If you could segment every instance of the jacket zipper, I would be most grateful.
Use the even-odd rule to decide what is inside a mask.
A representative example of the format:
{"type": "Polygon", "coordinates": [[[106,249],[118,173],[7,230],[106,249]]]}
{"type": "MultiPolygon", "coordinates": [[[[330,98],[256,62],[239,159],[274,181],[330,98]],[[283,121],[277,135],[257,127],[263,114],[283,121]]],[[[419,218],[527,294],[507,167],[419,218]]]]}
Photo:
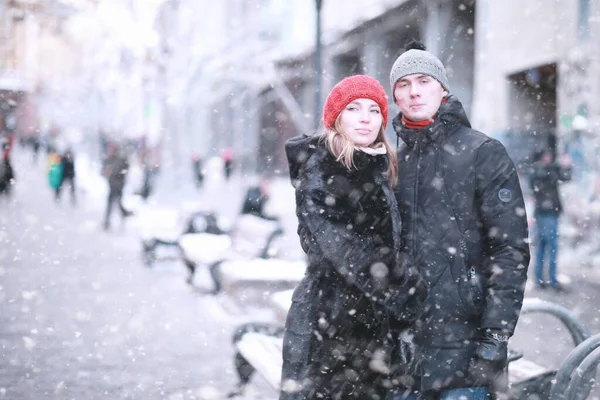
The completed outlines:
{"type": "Polygon", "coordinates": [[[474,266],[471,266],[468,271],[468,279],[472,282],[470,283],[475,283],[475,277],[476,271],[474,266]]]}
{"type": "MultiPolygon", "coordinates": [[[[467,276],[467,280],[472,284],[476,284],[477,282],[476,274],[476,270],[475,266],[471,265],[469,268],[468,266],[466,272],[467,276]]],[[[466,259],[467,252],[468,250],[464,238],[461,238],[459,244],[460,250],[466,259]]]]}
{"type": "Polygon", "coordinates": [[[421,153],[421,147],[418,139],[416,144],[417,148],[417,159],[415,175],[414,200],[413,212],[412,241],[412,255],[413,259],[416,259],[416,232],[417,218],[418,196],[419,172],[420,167],[421,153]]]}

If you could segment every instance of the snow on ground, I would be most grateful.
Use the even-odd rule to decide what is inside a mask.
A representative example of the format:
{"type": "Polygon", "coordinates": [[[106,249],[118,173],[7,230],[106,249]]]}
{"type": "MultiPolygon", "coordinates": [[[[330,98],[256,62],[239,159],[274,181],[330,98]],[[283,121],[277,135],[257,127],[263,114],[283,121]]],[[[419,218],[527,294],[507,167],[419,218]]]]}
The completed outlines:
{"type": "MultiPolygon", "coordinates": [[[[600,258],[598,232],[593,210],[582,203],[577,191],[565,186],[564,191],[566,212],[561,221],[561,245],[559,253],[559,280],[574,289],[565,294],[556,294],[546,291],[536,291],[529,279],[527,290],[527,297],[540,297],[566,305],[585,321],[593,333],[597,332],[598,321],[593,316],[596,283],[600,281],[600,258]],[[581,211],[587,211],[582,218],[581,211]]],[[[159,186],[155,197],[144,203],[134,196],[128,196],[126,200],[129,206],[136,210],[136,216],[131,219],[123,236],[114,245],[116,249],[139,245],[139,237],[143,230],[166,232],[166,226],[173,228],[173,217],[196,207],[212,210],[233,221],[241,206],[242,197],[248,184],[249,178],[235,174],[230,181],[225,181],[216,162],[212,173],[203,190],[189,190],[188,186],[178,183],[167,191],[159,186]]],[[[286,305],[275,306],[270,309],[252,304],[241,305],[223,294],[215,296],[206,295],[206,290],[213,288],[207,269],[199,268],[194,281],[198,296],[194,306],[207,318],[229,327],[252,321],[281,321],[281,313],[277,309],[286,305]]],[[[568,343],[556,338],[559,329],[541,319],[525,315],[520,323],[520,332],[512,342],[518,347],[527,349],[527,355],[555,364],[563,358],[544,353],[547,343],[558,340],[564,353],[570,350],[568,343]]],[[[78,183],[87,208],[94,209],[99,221],[88,218],[79,222],[82,234],[98,230],[106,194],[106,181],[98,174],[99,168],[82,154],[77,156],[78,168],[78,183]]],[[[293,260],[302,260],[302,254],[298,244],[293,189],[287,178],[277,178],[271,183],[272,199],[269,205],[270,210],[282,219],[290,245],[284,247],[283,254],[293,260]]],[[[150,273],[154,275],[176,278],[170,285],[176,285],[179,291],[184,289],[185,270],[180,262],[156,263],[150,273]]],[[[211,398],[215,388],[208,384],[198,388],[174,393],[170,398],[211,398]]],[[[287,301],[282,294],[280,299],[271,300],[273,305],[287,301]]],[[[18,181],[15,202],[20,203],[18,197],[22,183],[18,181]]],[[[264,391],[257,398],[268,399],[264,391]]],[[[49,192],[46,200],[53,206],[49,192]]],[[[57,207],[67,208],[65,202],[57,207]]],[[[38,166],[39,171],[43,174],[43,167],[38,166]]]]}

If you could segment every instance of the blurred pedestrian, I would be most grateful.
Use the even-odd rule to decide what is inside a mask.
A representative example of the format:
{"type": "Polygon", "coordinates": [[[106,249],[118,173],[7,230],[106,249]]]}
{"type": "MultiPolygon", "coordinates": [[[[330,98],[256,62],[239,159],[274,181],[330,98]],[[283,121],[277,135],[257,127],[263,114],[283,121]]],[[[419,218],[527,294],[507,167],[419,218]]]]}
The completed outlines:
{"type": "Polygon", "coordinates": [[[241,212],[241,214],[248,214],[257,216],[264,219],[275,220],[276,218],[265,214],[265,206],[269,199],[270,180],[266,177],[262,177],[258,185],[254,185],[248,188],[244,200],[241,212]]]}
{"type": "Polygon", "coordinates": [[[10,160],[10,150],[11,144],[7,137],[0,136],[0,148],[1,152],[0,167],[0,195],[10,196],[12,192],[12,185],[14,184],[15,176],[11,161],[10,160]]]}
{"type": "Polygon", "coordinates": [[[123,220],[127,217],[134,214],[123,206],[122,201],[123,192],[126,182],[126,178],[129,168],[129,163],[124,149],[118,147],[114,144],[110,144],[108,148],[108,154],[103,167],[103,174],[107,179],[109,188],[103,228],[106,230],[110,230],[110,223],[113,204],[117,203],[123,220]]]}
{"type": "Polygon", "coordinates": [[[0,131],[0,146],[4,159],[10,159],[12,153],[12,149],[14,145],[15,137],[14,133],[11,133],[7,131],[0,131]]]}
{"type": "Polygon", "coordinates": [[[296,191],[296,211],[301,244],[308,257],[307,273],[294,292],[285,327],[283,351],[282,389],[279,400],[298,399],[384,399],[397,365],[390,364],[390,354],[398,349],[400,332],[411,324],[422,309],[426,292],[424,282],[400,251],[400,216],[391,188],[396,179],[396,158],[385,134],[388,104],[384,89],[376,80],[364,75],[356,75],[343,80],[333,88],[325,103],[323,115],[323,129],[318,136],[300,136],[287,141],[286,147],[291,179],[296,191]]]}
{"type": "Polygon", "coordinates": [[[52,153],[48,158],[47,164],[48,178],[48,182],[55,195],[55,199],[58,200],[58,196],[57,192],[59,189],[62,182],[62,174],[63,170],[62,157],[57,153],[52,153]]]}
{"type": "Polygon", "coordinates": [[[221,155],[224,165],[224,173],[226,180],[229,180],[232,173],[233,165],[233,151],[231,147],[227,147],[222,150],[221,155]]]}
{"type": "Polygon", "coordinates": [[[195,152],[192,156],[192,169],[193,175],[195,182],[197,188],[201,188],[203,185],[205,174],[205,172],[203,160],[199,154],[195,152]]]}
{"type": "Polygon", "coordinates": [[[560,162],[555,162],[554,155],[548,148],[534,155],[535,162],[530,180],[530,184],[533,191],[535,206],[536,245],[535,274],[537,287],[542,288],[549,286],[559,291],[564,289],[557,280],[557,265],[559,217],[563,210],[559,192],[559,184],[571,180],[571,161],[569,155],[565,154],[560,158],[560,162]],[[545,258],[548,262],[548,281],[544,277],[544,264],[545,258]]]}
{"type": "Polygon", "coordinates": [[[38,158],[40,146],[40,140],[38,136],[33,136],[31,139],[32,144],[33,156],[33,162],[36,163],[38,158]]]}
{"type": "Polygon", "coordinates": [[[396,196],[403,219],[402,244],[430,285],[427,309],[415,324],[414,333],[418,368],[405,376],[391,399],[415,399],[422,395],[437,400],[459,399],[468,400],[487,400],[495,391],[506,391],[507,343],[514,331],[522,304],[529,260],[528,230],[523,196],[515,166],[500,142],[472,129],[462,104],[455,96],[449,94],[449,82],[443,63],[421,43],[413,40],[395,61],[390,72],[390,83],[394,101],[400,111],[393,121],[393,127],[402,143],[398,150],[399,169],[396,196]]]}
{"type": "Polygon", "coordinates": [[[76,178],[74,155],[72,149],[67,149],[61,158],[61,175],[60,184],[56,187],[55,192],[55,198],[58,202],[60,199],[60,194],[63,186],[68,183],[70,188],[71,202],[74,206],[76,203],[76,191],[75,176],[76,178]]]}
{"type": "Polygon", "coordinates": [[[140,158],[143,170],[142,185],[136,193],[145,201],[149,198],[153,191],[155,178],[157,171],[156,165],[152,162],[151,151],[147,146],[144,146],[142,152],[141,150],[140,158]]]}
{"type": "Polygon", "coordinates": [[[152,192],[153,186],[153,173],[151,167],[147,162],[142,165],[143,171],[142,185],[139,191],[137,192],[144,201],[148,199],[152,192]]]}

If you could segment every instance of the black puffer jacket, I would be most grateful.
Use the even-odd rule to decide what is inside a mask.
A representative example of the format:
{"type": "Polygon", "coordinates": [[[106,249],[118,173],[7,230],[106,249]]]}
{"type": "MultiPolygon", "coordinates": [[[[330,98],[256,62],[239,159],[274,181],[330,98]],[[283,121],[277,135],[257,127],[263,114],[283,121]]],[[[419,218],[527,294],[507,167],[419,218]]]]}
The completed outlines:
{"type": "Polygon", "coordinates": [[[76,175],[75,170],[75,165],[72,153],[65,153],[62,158],[61,160],[63,167],[63,171],[62,175],[63,179],[71,179],[75,178],[76,175]]]}
{"type": "Polygon", "coordinates": [[[294,292],[291,307],[287,317],[283,351],[282,392],[280,399],[315,399],[318,391],[327,398],[335,395],[345,399],[384,398],[383,380],[388,379],[388,359],[400,330],[412,324],[422,310],[426,295],[426,285],[400,251],[400,219],[394,195],[387,183],[384,173],[387,168],[387,157],[383,155],[374,156],[356,150],[354,160],[357,169],[349,170],[336,160],[316,137],[302,136],[286,142],[286,149],[292,182],[295,186],[299,236],[304,250],[308,256],[308,266],[306,275],[294,292]]]}
{"type": "Polygon", "coordinates": [[[571,168],[563,167],[555,163],[545,165],[541,162],[538,162],[534,165],[530,180],[531,187],[533,191],[535,202],[535,214],[559,215],[563,209],[559,194],[558,187],[560,183],[569,181],[571,178],[571,168]]]}
{"type": "Polygon", "coordinates": [[[441,107],[435,120],[429,127],[417,130],[407,129],[402,123],[400,114],[393,121],[395,131],[404,143],[399,149],[399,181],[396,194],[403,221],[402,239],[406,250],[430,285],[427,309],[416,325],[415,339],[421,350],[422,359],[419,372],[422,390],[472,386],[474,382],[466,373],[482,332],[487,329],[506,335],[512,335],[520,312],[530,255],[524,202],[516,170],[504,147],[498,141],[472,129],[461,104],[455,97],[450,96],[441,107]]]}

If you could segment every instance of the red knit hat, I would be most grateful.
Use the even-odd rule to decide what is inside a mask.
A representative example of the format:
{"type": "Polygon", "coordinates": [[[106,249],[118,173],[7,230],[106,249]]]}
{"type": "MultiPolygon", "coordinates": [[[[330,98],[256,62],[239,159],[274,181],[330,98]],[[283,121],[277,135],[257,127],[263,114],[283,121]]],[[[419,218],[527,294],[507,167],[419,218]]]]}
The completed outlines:
{"type": "Polygon", "coordinates": [[[364,75],[356,75],[346,78],[336,84],[329,94],[324,105],[323,116],[324,127],[328,129],[334,125],[338,116],[347,105],[352,101],[361,98],[367,98],[373,100],[379,105],[383,118],[383,127],[386,128],[388,117],[388,99],[384,89],[380,83],[374,78],[364,75]]]}

